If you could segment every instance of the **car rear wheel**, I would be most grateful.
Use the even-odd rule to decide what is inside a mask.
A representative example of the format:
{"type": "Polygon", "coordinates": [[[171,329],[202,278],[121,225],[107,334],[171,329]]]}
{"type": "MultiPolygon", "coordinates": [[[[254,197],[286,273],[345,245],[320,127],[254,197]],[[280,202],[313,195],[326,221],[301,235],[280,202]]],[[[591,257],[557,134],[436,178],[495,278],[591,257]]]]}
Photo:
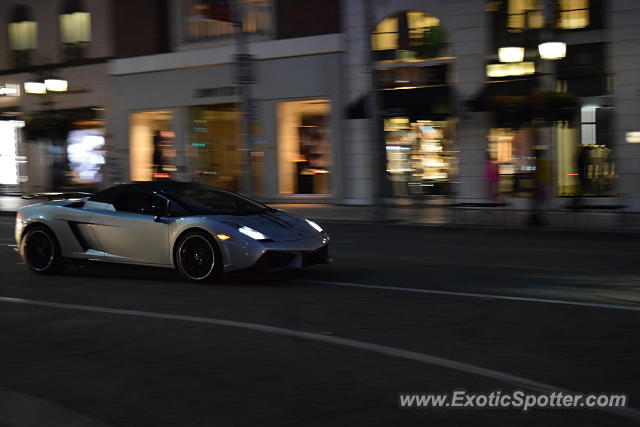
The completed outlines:
{"type": "Polygon", "coordinates": [[[175,262],[179,271],[186,279],[196,282],[210,282],[222,275],[222,259],[216,243],[213,238],[202,232],[194,231],[186,234],[180,238],[176,246],[175,255],[175,262]]]}
{"type": "Polygon", "coordinates": [[[20,249],[23,260],[32,271],[38,274],[50,274],[58,272],[62,269],[60,250],[58,242],[53,232],[44,226],[35,226],[27,230],[22,240],[20,249]]]}

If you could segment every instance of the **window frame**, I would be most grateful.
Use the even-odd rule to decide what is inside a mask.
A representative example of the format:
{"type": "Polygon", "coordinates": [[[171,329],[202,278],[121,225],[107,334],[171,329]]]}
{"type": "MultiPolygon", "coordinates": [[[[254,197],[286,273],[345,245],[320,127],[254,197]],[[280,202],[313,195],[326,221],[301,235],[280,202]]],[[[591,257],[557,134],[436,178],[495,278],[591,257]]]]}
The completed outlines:
{"type": "Polygon", "coordinates": [[[146,191],[137,189],[126,190],[117,195],[113,201],[113,205],[116,212],[123,213],[131,213],[146,216],[166,216],[168,201],[166,198],[161,196],[155,192],[146,191]],[[160,202],[157,206],[151,205],[147,205],[155,208],[154,211],[148,213],[141,209],[136,211],[127,209],[120,208],[119,206],[123,201],[123,199],[128,198],[135,194],[139,194],[147,196],[154,200],[154,203],[160,202]]]}

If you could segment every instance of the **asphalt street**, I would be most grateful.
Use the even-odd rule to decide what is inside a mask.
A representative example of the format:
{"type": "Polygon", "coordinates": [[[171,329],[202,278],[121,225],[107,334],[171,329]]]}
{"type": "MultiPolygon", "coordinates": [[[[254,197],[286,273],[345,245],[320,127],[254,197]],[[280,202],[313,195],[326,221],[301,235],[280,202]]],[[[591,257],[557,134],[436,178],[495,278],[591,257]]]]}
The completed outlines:
{"type": "Polygon", "coordinates": [[[324,224],[332,239],[333,264],[278,274],[229,273],[218,285],[199,285],[185,282],[172,270],[107,265],[72,267],[58,276],[37,276],[29,272],[12,247],[13,220],[0,217],[0,427],[48,426],[493,426],[626,426],[640,423],[640,267],[637,254],[640,237],[598,233],[572,233],[443,228],[357,223],[324,224]],[[399,393],[516,391],[568,391],[587,393],[624,393],[630,397],[627,409],[534,409],[525,413],[516,409],[427,408],[409,409],[399,407],[399,393]]]}

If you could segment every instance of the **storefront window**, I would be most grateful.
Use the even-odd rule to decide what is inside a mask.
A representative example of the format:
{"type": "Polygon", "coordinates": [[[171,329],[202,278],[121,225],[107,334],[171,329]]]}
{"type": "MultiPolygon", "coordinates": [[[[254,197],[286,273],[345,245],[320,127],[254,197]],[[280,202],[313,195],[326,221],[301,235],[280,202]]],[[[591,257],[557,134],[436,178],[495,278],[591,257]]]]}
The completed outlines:
{"type": "Polygon", "coordinates": [[[528,29],[539,29],[544,27],[544,22],[543,3],[539,0],[508,0],[508,18],[507,26],[509,31],[518,32],[528,29]]]}
{"type": "Polygon", "coordinates": [[[558,187],[558,195],[563,196],[610,196],[614,194],[616,174],[611,138],[611,121],[612,109],[592,105],[586,105],[581,108],[581,121],[579,129],[572,128],[561,125],[555,126],[558,187]]]}
{"type": "Polygon", "coordinates": [[[407,117],[386,118],[384,123],[387,157],[387,172],[391,181],[393,196],[422,195],[445,195],[450,193],[449,183],[456,172],[455,158],[452,148],[452,126],[450,122],[444,121],[419,120],[412,122],[407,117]]]}
{"type": "Polygon", "coordinates": [[[18,146],[20,142],[20,129],[25,126],[23,121],[5,120],[0,120],[0,186],[16,186],[22,181],[19,172],[20,168],[18,151],[18,146]]]}
{"type": "Polygon", "coordinates": [[[214,105],[191,107],[191,137],[190,144],[187,144],[187,152],[191,164],[190,169],[195,174],[195,178],[198,182],[234,191],[239,190],[239,183],[243,169],[243,156],[241,148],[240,125],[241,113],[237,104],[220,104],[214,105]]]}
{"type": "Polygon", "coordinates": [[[172,129],[172,114],[168,111],[145,111],[130,114],[129,118],[130,152],[130,172],[132,181],[146,181],[171,178],[176,173],[175,158],[176,154],[173,145],[174,133],[172,129]]]}
{"type": "MultiPolygon", "coordinates": [[[[534,151],[534,130],[530,128],[517,129],[505,128],[491,128],[488,137],[488,155],[486,161],[497,165],[498,175],[497,191],[502,194],[506,194],[516,197],[527,197],[531,195],[534,187],[535,162],[534,151]]],[[[485,172],[485,179],[490,182],[491,177],[485,172]]],[[[484,172],[491,170],[487,165],[484,172]]]]}
{"type": "MultiPolygon", "coordinates": [[[[183,0],[184,7],[187,12],[185,20],[187,41],[199,41],[217,39],[234,36],[232,1],[208,0],[183,0]]],[[[243,26],[244,32],[254,34],[266,34],[270,29],[271,14],[268,0],[242,0],[244,14],[243,19],[243,26]]]]}
{"type": "Polygon", "coordinates": [[[328,100],[303,100],[278,103],[278,151],[280,192],[286,194],[330,194],[329,182],[330,178],[331,156],[329,138],[329,115],[331,108],[328,100]]]}
{"type": "Polygon", "coordinates": [[[85,185],[90,186],[98,183],[102,181],[102,168],[105,163],[104,146],[105,139],[103,129],[76,129],[69,132],[67,140],[67,156],[69,164],[70,173],[70,182],[74,185],[84,186],[85,185]]]}
{"type": "Polygon", "coordinates": [[[415,60],[426,59],[442,56],[447,44],[444,34],[441,28],[439,19],[431,15],[418,11],[407,11],[385,19],[378,24],[371,35],[371,43],[377,61],[415,60]]]}
{"type": "Polygon", "coordinates": [[[560,0],[558,3],[558,20],[557,27],[563,29],[577,29],[584,28],[589,26],[589,17],[590,13],[589,8],[589,0],[560,0]]]}

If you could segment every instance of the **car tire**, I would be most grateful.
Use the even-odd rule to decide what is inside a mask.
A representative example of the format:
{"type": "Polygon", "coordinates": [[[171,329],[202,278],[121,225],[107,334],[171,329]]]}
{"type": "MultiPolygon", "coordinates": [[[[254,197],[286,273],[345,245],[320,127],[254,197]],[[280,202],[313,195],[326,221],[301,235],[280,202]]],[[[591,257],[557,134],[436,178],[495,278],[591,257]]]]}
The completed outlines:
{"type": "Polygon", "coordinates": [[[63,267],[60,247],[57,239],[53,232],[47,227],[43,225],[36,225],[29,228],[24,234],[21,240],[20,251],[22,258],[31,271],[37,274],[54,274],[60,272],[63,267]]]}
{"type": "Polygon", "coordinates": [[[218,246],[213,237],[204,232],[196,231],[190,231],[181,236],[175,245],[174,256],[174,260],[176,267],[182,276],[188,280],[193,282],[204,283],[210,283],[220,278],[223,273],[223,265],[222,256],[218,246]]]}

